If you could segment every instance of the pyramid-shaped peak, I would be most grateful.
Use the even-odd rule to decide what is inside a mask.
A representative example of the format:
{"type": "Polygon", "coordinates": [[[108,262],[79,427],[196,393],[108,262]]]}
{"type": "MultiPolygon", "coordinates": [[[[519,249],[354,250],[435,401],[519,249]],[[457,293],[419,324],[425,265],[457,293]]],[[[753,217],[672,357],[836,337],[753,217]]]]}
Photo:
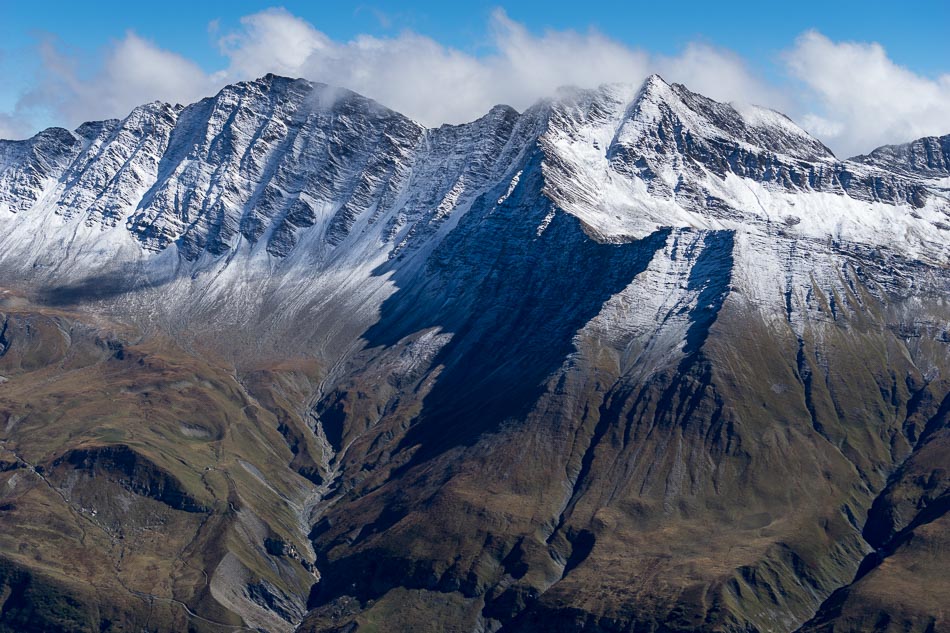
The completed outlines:
{"type": "Polygon", "coordinates": [[[664,80],[662,76],[657,73],[653,73],[646,78],[643,83],[644,89],[659,88],[665,87],[669,89],[670,84],[664,80]]]}
{"type": "Polygon", "coordinates": [[[644,80],[641,86],[640,92],[646,95],[654,95],[661,96],[665,98],[681,98],[686,95],[693,94],[687,87],[680,83],[668,81],[662,76],[654,72],[644,80]]]}
{"type": "Polygon", "coordinates": [[[720,102],[692,91],[680,83],[667,83],[659,74],[652,74],[645,80],[636,99],[628,111],[628,119],[636,121],[634,128],[639,134],[667,123],[688,131],[694,137],[715,138],[721,141],[741,144],[773,152],[811,160],[834,158],[830,150],[782,113],[757,106],[720,102]]]}
{"type": "Polygon", "coordinates": [[[288,90],[292,87],[304,88],[317,87],[323,85],[314,83],[302,78],[293,78],[272,73],[268,73],[260,77],[248,80],[236,82],[225,87],[225,90],[231,88],[239,90],[255,90],[263,92],[274,91],[284,92],[288,90]]]}
{"type": "Polygon", "coordinates": [[[704,110],[716,102],[692,92],[683,85],[667,82],[661,75],[653,73],[646,78],[637,92],[634,102],[643,113],[651,113],[656,116],[660,116],[664,112],[671,111],[678,114],[685,119],[692,119],[696,110],[704,110]]]}
{"type": "Polygon", "coordinates": [[[658,74],[655,73],[648,76],[643,82],[640,89],[640,98],[646,98],[660,100],[665,100],[673,97],[673,86],[666,81],[658,74]]]}

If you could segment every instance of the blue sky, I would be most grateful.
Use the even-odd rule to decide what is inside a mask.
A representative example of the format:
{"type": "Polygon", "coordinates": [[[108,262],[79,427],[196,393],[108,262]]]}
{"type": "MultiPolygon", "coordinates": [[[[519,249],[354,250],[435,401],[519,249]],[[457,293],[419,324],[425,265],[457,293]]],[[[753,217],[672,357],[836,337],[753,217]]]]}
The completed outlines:
{"type": "MultiPolygon", "coordinates": [[[[369,94],[390,105],[414,108],[411,100],[379,78],[401,71],[370,62],[348,42],[372,36],[370,41],[397,48],[418,48],[420,59],[404,58],[404,66],[419,67],[418,73],[482,73],[491,83],[525,83],[498,66],[525,63],[522,73],[556,77],[558,54],[570,65],[572,48],[586,49],[592,68],[633,52],[616,70],[591,73],[592,79],[638,80],[639,70],[666,70],[719,99],[752,100],[787,111],[810,129],[839,140],[849,152],[867,132],[850,130],[848,116],[867,119],[868,113],[835,95],[835,77],[803,82],[801,75],[826,73],[821,59],[834,54],[842,74],[881,75],[881,89],[905,90],[906,80],[930,103],[926,112],[917,114],[903,101],[897,109],[933,124],[885,123],[894,130],[874,141],[908,140],[895,137],[936,127],[944,112],[941,100],[950,93],[950,1],[912,0],[903,2],[281,2],[284,26],[306,25],[307,33],[317,33],[336,47],[332,56],[303,61],[272,60],[275,71],[297,71],[315,80],[349,83],[349,75],[327,67],[342,55],[351,75],[367,74],[377,81],[347,86],[369,94]],[[874,55],[879,49],[890,65],[884,73],[874,55]],[[548,67],[534,58],[548,54],[554,59],[548,67]],[[802,46],[802,38],[811,34],[822,38],[802,46]],[[535,66],[528,66],[521,56],[523,47],[535,66]],[[435,57],[446,63],[434,67],[427,57],[435,57]]],[[[270,43],[271,50],[254,48],[247,18],[276,5],[258,2],[184,2],[167,0],[160,7],[148,3],[5,2],[0,23],[0,133],[22,135],[48,124],[78,124],[77,117],[110,117],[142,100],[198,97],[225,81],[268,68],[267,54],[282,55],[281,44],[270,43]],[[109,71],[128,50],[130,32],[147,63],[141,63],[154,73],[154,64],[162,63],[165,75],[177,73],[189,78],[187,89],[167,77],[152,90],[147,77],[127,79],[131,70],[109,71]],[[134,87],[127,96],[110,88],[98,107],[92,88],[87,92],[78,84],[124,79],[134,87]],[[167,53],[165,62],[141,51],[142,46],[167,53]]],[[[444,112],[425,106],[406,112],[430,124],[474,115],[484,103],[472,96],[470,107],[444,112]]],[[[484,90],[521,108],[532,95],[525,92],[484,90]]],[[[861,99],[880,98],[868,84],[854,88],[861,99]]],[[[565,83],[583,83],[583,69],[565,73],[565,83]]],[[[861,126],[873,129],[873,121],[861,120],[861,126]]],[[[549,85],[538,81],[537,91],[545,91],[549,85]]],[[[411,85],[415,77],[400,80],[411,85]]]]}
{"type": "Polygon", "coordinates": [[[111,38],[121,38],[127,28],[200,62],[209,71],[222,62],[207,26],[216,19],[222,28],[237,25],[238,18],[271,6],[281,6],[335,38],[350,38],[362,32],[384,36],[407,28],[474,54],[491,46],[486,33],[489,15],[495,7],[503,7],[511,18],[536,31],[595,28],[625,43],[668,54],[699,38],[731,49],[766,66],[774,55],[802,32],[814,28],[834,40],[872,40],[881,43],[896,62],[926,74],[946,73],[950,54],[950,3],[943,0],[866,1],[862,2],[799,0],[792,2],[704,2],[685,0],[674,2],[431,2],[278,2],[274,3],[164,0],[159,11],[154,4],[111,1],[88,3],[66,2],[7,2],[0,31],[4,51],[14,56],[33,45],[36,35],[50,32],[77,49],[92,52],[111,38]]]}

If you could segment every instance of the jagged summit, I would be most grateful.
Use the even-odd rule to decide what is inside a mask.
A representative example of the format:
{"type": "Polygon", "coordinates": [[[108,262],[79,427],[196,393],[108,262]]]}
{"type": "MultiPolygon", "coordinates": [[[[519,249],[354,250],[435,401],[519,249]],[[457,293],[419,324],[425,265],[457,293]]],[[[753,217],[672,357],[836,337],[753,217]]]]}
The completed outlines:
{"type": "Polygon", "coordinates": [[[666,124],[683,128],[685,132],[723,142],[737,142],[762,151],[768,151],[810,161],[835,158],[830,150],[783,114],[770,109],[752,105],[737,106],[718,102],[691,91],[684,85],[667,83],[659,74],[653,74],[644,81],[632,105],[630,116],[642,118],[645,127],[654,127],[666,124]]]}
{"type": "Polygon", "coordinates": [[[939,137],[924,137],[905,144],[890,145],[879,148],[867,155],[858,156],[850,160],[925,178],[945,178],[950,176],[950,134],[939,137]]]}
{"type": "MultiPolygon", "coordinates": [[[[553,202],[588,222],[599,234],[643,234],[658,226],[747,224],[746,196],[729,179],[734,176],[775,192],[826,192],[847,198],[924,209],[929,193],[903,170],[881,160],[837,161],[828,149],[778,112],[719,103],[651,74],[639,88],[617,84],[590,90],[568,90],[523,112],[501,105],[470,124],[427,129],[376,102],[344,89],[271,74],[224,87],[218,94],[187,106],[153,103],[137,107],[125,119],[86,123],[73,132],[52,128],[28,140],[0,144],[0,212],[40,215],[49,232],[26,239],[33,258],[47,249],[36,240],[59,240],[57,226],[74,221],[109,232],[93,250],[139,247],[145,253],[162,253],[171,247],[187,261],[221,257],[242,249],[283,259],[302,242],[312,257],[324,259],[331,249],[360,234],[359,247],[382,242],[400,253],[450,226],[478,196],[512,178],[520,160],[542,147],[545,189],[553,202]]],[[[832,214],[802,224],[818,236],[840,223],[832,214]]],[[[890,216],[875,211],[871,226],[890,216]]]]}

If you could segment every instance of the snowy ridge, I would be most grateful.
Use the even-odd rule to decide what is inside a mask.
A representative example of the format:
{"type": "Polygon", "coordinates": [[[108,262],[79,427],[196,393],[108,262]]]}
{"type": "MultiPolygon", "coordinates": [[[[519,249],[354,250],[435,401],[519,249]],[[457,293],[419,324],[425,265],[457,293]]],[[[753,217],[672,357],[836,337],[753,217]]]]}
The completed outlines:
{"type": "MultiPolygon", "coordinates": [[[[406,228],[422,220],[437,224],[507,172],[504,167],[538,140],[545,150],[546,194],[607,234],[640,234],[660,225],[728,228],[727,215],[743,224],[749,200],[729,175],[756,182],[772,192],[834,193],[845,221],[858,209],[847,198],[893,207],[925,209],[923,222],[933,226],[946,207],[946,194],[929,191],[907,174],[923,164],[932,178],[945,172],[946,137],[886,148],[851,162],[837,161],[825,147],[781,114],[761,107],[720,104],[652,75],[640,88],[611,84],[595,90],[569,90],[521,115],[502,106],[472,124],[427,130],[376,103],[344,90],[271,76],[227,87],[214,97],[186,107],[155,103],[136,108],[125,120],[85,124],[74,133],[52,128],[27,141],[1,143],[0,208],[8,212],[41,211],[45,205],[55,205],[60,216],[106,227],[123,223],[145,250],[157,252],[174,245],[188,261],[206,252],[221,257],[242,242],[264,243],[270,256],[286,257],[302,231],[322,231],[328,245],[339,245],[359,223],[364,231],[387,215],[385,241],[398,243],[406,228]]],[[[899,215],[879,205],[863,212],[863,222],[891,224],[899,215]]],[[[816,230],[830,236],[829,221],[816,230]]]]}
{"type": "Polygon", "coordinates": [[[941,267],[950,259],[950,188],[945,181],[944,137],[876,151],[867,157],[842,161],[783,115],[767,109],[718,103],[653,75],[642,86],[606,85],[594,90],[568,89],[522,113],[501,105],[471,124],[427,129],[361,95],[319,84],[270,75],[224,88],[219,94],[186,107],[155,103],[138,107],[126,119],[84,124],[74,132],[53,128],[23,142],[0,141],[0,264],[11,284],[55,288],[72,298],[101,299],[152,323],[240,328],[249,321],[267,323],[267,331],[248,334],[250,345],[297,330],[298,315],[329,331],[320,344],[338,348],[376,320],[383,301],[414,274],[436,264],[428,258],[480,200],[497,209],[531,197],[533,209],[543,209],[529,233],[539,241],[560,212],[575,216],[594,241],[623,244],[668,228],[702,244],[707,231],[734,233],[735,285],[755,304],[784,312],[787,278],[807,286],[787,251],[822,253],[831,279],[844,251],[883,249],[903,260],[941,267]]]}
{"type": "Polygon", "coordinates": [[[644,380],[652,375],[677,366],[682,360],[692,313],[696,308],[701,288],[690,287],[689,280],[690,274],[705,246],[710,233],[676,230],[670,234],[662,251],[630,285],[607,302],[600,314],[587,324],[577,337],[600,341],[625,351],[619,360],[621,373],[634,372],[636,380],[644,380]]]}
{"type": "Polygon", "coordinates": [[[616,93],[612,87],[555,104],[556,117],[584,124],[552,126],[541,139],[547,154],[548,194],[591,225],[601,236],[643,236],[664,225],[703,229],[762,230],[770,223],[785,223],[792,232],[809,237],[875,243],[919,255],[932,248],[935,262],[945,257],[949,234],[939,229],[949,210],[946,192],[910,178],[870,166],[838,161],[824,146],[779,113],[750,106],[738,111],[727,104],[719,104],[652,76],[629,104],[608,97],[616,93]]]}
{"type": "Polygon", "coordinates": [[[937,179],[946,178],[950,172],[950,134],[940,137],[925,137],[905,144],[885,146],[875,150],[868,155],[855,157],[853,161],[914,175],[937,179]]]}

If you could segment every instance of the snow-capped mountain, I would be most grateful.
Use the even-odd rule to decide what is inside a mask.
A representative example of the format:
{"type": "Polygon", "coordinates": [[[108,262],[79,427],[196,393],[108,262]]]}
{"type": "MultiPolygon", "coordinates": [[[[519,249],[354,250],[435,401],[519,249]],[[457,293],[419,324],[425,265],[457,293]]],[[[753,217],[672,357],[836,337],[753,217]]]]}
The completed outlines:
{"type": "Polygon", "coordinates": [[[533,152],[541,151],[545,195],[561,210],[575,215],[605,239],[640,237],[662,226],[756,232],[784,224],[789,235],[885,246],[939,260],[945,256],[946,188],[931,180],[945,175],[946,139],[922,139],[906,146],[886,147],[852,161],[838,161],[824,146],[778,112],[750,106],[737,108],[707,99],[653,75],[640,87],[613,85],[594,90],[570,90],[521,114],[501,105],[471,124],[429,130],[359,95],[322,85],[272,76],[227,87],[216,96],[186,107],[155,103],[139,107],[125,119],[84,124],[74,132],[53,128],[23,142],[2,142],[0,188],[5,262],[29,270],[62,267],[63,261],[90,261],[54,278],[75,277],[103,265],[103,257],[141,264],[151,272],[169,264],[194,272],[215,269],[224,254],[271,268],[301,251],[322,266],[360,250],[358,260],[410,250],[455,224],[477,197],[497,189],[501,200],[533,152]]]}
{"type": "Polygon", "coordinates": [[[466,630],[566,630],[687,629],[704,621],[723,630],[792,630],[860,610],[860,588],[850,582],[882,573],[864,557],[873,550],[891,557],[917,522],[915,509],[891,517],[886,495],[938,496],[933,482],[911,493],[900,469],[944,434],[950,363],[950,199],[948,137],[928,138],[843,161],[788,118],[768,109],[719,103],[652,75],[640,86],[608,85],[592,90],[567,89],[521,113],[502,105],[469,124],[431,129],[347,90],[269,75],[190,105],[146,104],[122,119],[47,130],[26,141],[0,141],[0,284],[41,304],[87,311],[215,351],[242,372],[264,359],[311,358],[321,370],[299,401],[320,455],[294,467],[317,486],[308,526],[320,583],[308,599],[272,583],[265,598],[249,590],[229,608],[255,627],[279,610],[288,628],[335,631],[381,612],[401,623],[413,609],[466,630]],[[821,607],[837,589],[837,612],[821,607]],[[715,542],[701,542],[710,529],[723,533],[715,542]],[[453,605],[440,612],[434,592],[453,605]]]}
{"type": "Polygon", "coordinates": [[[0,192],[6,238],[3,250],[28,268],[54,266],[43,259],[79,260],[94,250],[87,267],[101,266],[103,253],[132,262],[174,261],[195,270],[211,270],[222,255],[276,265],[301,245],[309,258],[325,262],[357,249],[399,253],[438,233],[441,224],[453,225],[479,195],[513,185],[525,159],[540,148],[545,193],[560,209],[577,216],[605,238],[645,235],[661,226],[752,231],[783,222],[794,235],[887,246],[940,259],[945,255],[943,231],[947,190],[923,180],[945,174],[946,141],[925,138],[906,146],[886,147],[852,161],[837,161],[828,149],[781,114],[761,108],[719,104],[653,75],[639,89],[617,85],[590,91],[570,90],[521,114],[501,105],[471,124],[427,130],[406,118],[356,94],[326,86],[272,76],[227,87],[216,96],[186,107],[155,103],[136,108],[126,119],[89,123],[72,132],[53,128],[23,142],[2,142],[0,192]]]}

